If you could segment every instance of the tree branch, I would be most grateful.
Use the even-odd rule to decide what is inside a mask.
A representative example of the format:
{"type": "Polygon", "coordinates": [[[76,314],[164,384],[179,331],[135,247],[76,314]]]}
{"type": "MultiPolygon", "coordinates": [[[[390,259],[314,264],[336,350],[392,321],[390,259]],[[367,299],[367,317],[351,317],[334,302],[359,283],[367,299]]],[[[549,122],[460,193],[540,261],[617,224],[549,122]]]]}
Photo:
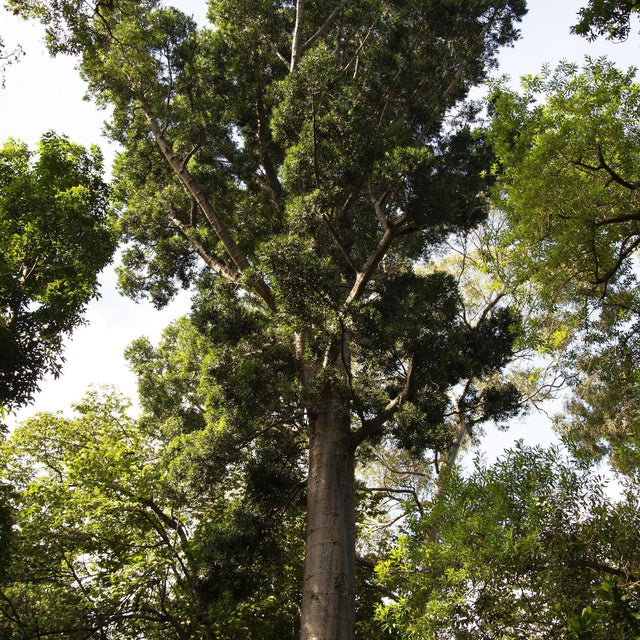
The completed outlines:
{"type": "MultiPolygon", "coordinates": [[[[196,201],[240,273],[251,270],[251,266],[247,258],[240,249],[229,231],[217,215],[211,203],[188,170],[182,164],[175,155],[170,145],[164,137],[160,127],[154,116],[150,105],[144,98],[140,98],[140,103],[147,120],[150,129],[162,154],[186,190],[196,201]]],[[[261,277],[257,277],[253,285],[254,291],[266,304],[269,309],[275,313],[277,309],[270,289],[261,277]]]]}
{"type": "Polygon", "coordinates": [[[379,592],[395,601],[400,601],[400,596],[399,596],[384,585],[380,583],[372,583],[364,580],[364,585],[379,592]]]}
{"type": "Polygon", "coordinates": [[[303,52],[317,40],[324,35],[335,18],[342,10],[346,4],[348,0],[341,0],[325,21],[321,26],[311,37],[306,40],[302,46],[303,52]]]}
{"type": "Polygon", "coordinates": [[[415,394],[414,373],[414,356],[412,355],[409,362],[404,388],[398,393],[396,397],[387,404],[380,414],[373,418],[364,422],[360,428],[352,434],[352,441],[354,448],[356,447],[368,437],[378,432],[387,420],[391,418],[403,402],[410,399],[415,394]]]}
{"type": "Polygon", "coordinates": [[[386,254],[393,241],[398,234],[402,224],[402,219],[400,223],[386,228],[375,250],[368,259],[361,272],[357,274],[356,280],[346,300],[347,304],[359,298],[374,272],[377,267],[386,254]]]}
{"type": "Polygon", "coordinates": [[[403,488],[377,487],[365,487],[365,491],[375,492],[396,493],[401,493],[408,494],[412,495],[420,513],[422,516],[424,513],[422,504],[415,489],[403,488]]]}
{"type": "Polygon", "coordinates": [[[597,274],[599,270],[597,262],[597,256],[594,248],[594,256],[596,259],[596,280],[595,285],[604,284],[606,289],[609,282],[620,268],[622,264],[640,245],[640,235],[628,246],[624,246],[629,239],[629,238],[626,239],[621,247],[615,264],[602,275],[597,274]]]}
{"type": "Polygon", "coordinates": [[[640,183],[631,183],[622,178],[619,174],[612,169],[605,160],[600,146],[599,144],[596,144],[596,149],[599,161],[601,166],[610,176],[615,182],[624,187],[630,190],[636,190],[640,185],[640,183]]]}
{"type": "Polygon", "coordinates": [[[625,214],[617,216],[610,217],[606,217],[596,221],[594,224],[596,228],[607,225],[628,222],[636,221],[640,221],[640,212],[634,212],[636,213],[625,214]]]}
{"type": "Polygon", "coordinates": [[[192,228],[184,224],[173,211],[169,211],[167,215],[169,219],[187,239],[195,250],[210,268],[219,275],[229,281],[235,284],[239,283],[241,274],[237,270],[233,269],[227,264],[211,255],[197,238],[192,228]]]}
{"type": "MultiPolygon", "coordinates": [[[[143,516],[149,521],[164,543],[171,551],[182,569],[185,578],[189,581],[191,580],[191,573],[190,569],[185,563],[179,552],[174,546],[169,538],[166,530],[160,525],[165,525],[175,532],[178,536],[182,545],[183,552],[189,562],[193,564],[193,560],[188,551],[188,539],[181,523],[165,513],[151,498],[140,500],[141,504],[150,508],[153,513],[158,518],[159,522],[155,521],[146,510],[141,509],[143,516]]],[[[180,577],[176,574],[176,579],[180,581],[180,577]]]]}
{"type": "Polygon", "coordinates": [[[291,60],[289,67],[291,72],[295,70],[300,58],[302,46],[302,41],[301,41],[303,25],[304,25],[304,16],[305,0],[296,0],[296,15],[295,24],[292,43],[291,60]]]}
{"type": "Polygon", "coordinates": [[[322,213],[322,217],[331,237],[336,245],[351,268],[357,275],[358,269],[354,263],[348,251],[341,240],[337,233],[333,227],[329,218],[326,214],[322,213]]]}
{"type": "Polygon", "coordinates": [[[291,71],[291,66],[289,61],[285,57],[278,49],[276,45],[268,38],[263,34],[262,34],[266,42],[272,51],[285,65],[288,71],[291,71]]]}

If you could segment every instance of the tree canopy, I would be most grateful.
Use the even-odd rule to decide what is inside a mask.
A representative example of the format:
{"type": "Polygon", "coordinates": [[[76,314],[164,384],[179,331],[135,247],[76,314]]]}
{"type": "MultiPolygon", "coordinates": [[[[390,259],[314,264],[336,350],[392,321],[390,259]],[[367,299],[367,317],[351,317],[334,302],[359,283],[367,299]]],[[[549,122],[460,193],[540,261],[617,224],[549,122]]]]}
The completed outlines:
{"type": "Polygon", "coordinates": [[[627,38],[630,32],[632,16],[640,12],[640,4],[635,0],[589,0],[588,4],[579,11],[580,20],[573,28],[573,32],[586,37],[590,40],[594,40],[599,36],[605,36],[612,40],[623,40],[627,38]]]}
{"type": "Polygon", "coordinates": [[[0,407],[15,408],[31,400],[41,378],[48,373],[58,374],[63,361],[62,350],[63,340],[81,323],[87,303],[97,295],[99,273],[111,260],[115,247],[115,234],[108,207],[108,188],[102,177],[102,157],[97,147],[88,151],[62,136],[50,133],[43,135],[35,154],[19,141],[9,140],[0,149],[0,407]]]}
{"type": "Polygon", "coordinates": [[[501,171],[496,190],[498,205],[506,214],[506,226],[500,238],[516,276],[510,275],[522,285],[535,288],[538,304],[555,318],[556,344],[575,393],[561,424],[571,446],[582,455],[599,456],[608,452],[617,466],[631,471],[637,466],[638,426],[636,410],[638,359],[638,288],[636,263],[640,237],[638,229],[639,164],[640,90],[633,70],[621,71],[605,60],[589,60],[583,70],[570,63],[525,81],[522,93],[497,88],[493,102],[494,114],[492,136],[501,171]]]}
{"type": "Polygon", "coordinates": [[[615,502],[604,492],[605,480],[554,449],[545,451],[518,446],[490,466],[479,459],[466,479],[458,470],[448,474],[442,499],[408,520],[405,533],[388,559],[378,565],[379,578],[396,593],[396,601],[380,608],[378,616],[385,625],[401,629],[401,637],[409,639],[453,638],[458,639],[485,637],[498,640],[514,638],[632,639],[640,632],[638,577],[638,507],[637,476],[615,502]]]}

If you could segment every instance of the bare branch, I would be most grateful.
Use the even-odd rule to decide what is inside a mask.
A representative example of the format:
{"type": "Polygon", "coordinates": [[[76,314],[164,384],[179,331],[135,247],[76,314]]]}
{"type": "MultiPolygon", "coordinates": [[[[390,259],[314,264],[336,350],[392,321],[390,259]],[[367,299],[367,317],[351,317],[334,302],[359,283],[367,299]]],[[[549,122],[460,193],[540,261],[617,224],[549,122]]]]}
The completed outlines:
{"type": "Polygon", "coordinates": [[[285,65],[288,71],[291,71],[291,67],[290,63],[278,49],[276,45],[268,38],[263,34],[264,39],[272,51],[285,65]]]}
{"type": "Polygon", "coordinates": [[[296,0],[296,15],[295,24],[292,43],[291,60],[289,68],[292,73],[295,70],[300,58],[302,46],[301,36],[304,23],[304,16],[305,0],[296,0]]]}

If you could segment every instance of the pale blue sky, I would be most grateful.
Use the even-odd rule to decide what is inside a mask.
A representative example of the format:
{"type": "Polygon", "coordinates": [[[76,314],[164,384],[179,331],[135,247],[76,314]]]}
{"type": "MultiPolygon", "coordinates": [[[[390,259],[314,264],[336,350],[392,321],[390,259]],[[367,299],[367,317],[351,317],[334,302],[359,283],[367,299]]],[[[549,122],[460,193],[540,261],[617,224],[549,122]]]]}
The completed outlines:
{"type": "MultiPolygon", "coordinates": [[[[41,46],[42,30],[36,25],[26,23],[0,8],[0,32],[9,48],[20,43],[27,54],[6,72],[6,88],[0,91],[0,141],[12,136],[34,144],[43,132],[52,129],[86,145],[100,143],[109,163],[115,152],[114,146],[99,136],[106,113],[100,111],[90,102],[83,100],[84,86],[74,69],[74,61],[67,58],[51,59],[41,46]]],[[[135,381],[121,354],[129,342],[142,334],[156,341],[163,327],[172,319],[188,311],[189,302],[185,295],[160,314],[148,304],[136,304],[116,294],[113,270],[108,270],[102,277],[102,298],[90,305],[87,316],[89,324],[77,330],[66,349],[67,361],[62,378],[56,380],[46,379],[34,405],[20,411],[18,418],[23,418],[39,410],[67,410],[70,404],[80,398],[89,384],[113,384],[129,395],[135,395],[135,381]]],[[[612,44],[602,40],[592,44],[568,33],[583,0],[531,0],[529,13],[522,26],[522,39],[512,48],[506,49],[501,53],[499,74],[508,74],[515,84],[521,75],[538,73],[545,62],[553,66],[563,59],[580,63],[586,54],[595,57],[606,55],[625,67],[640,63],[640,39],[637,25],[628,41],[621,44],[612,44]]],[[[506,435],[488,427],[483,447],[491,457],[518,438],[524,437],[528,442],[546,444],[553,438],[548,421],[538,418],[514,425],[506,435]]],[[[200,20],[204,19],[204,0],[175,0],[174,5],[200,20]]]]}

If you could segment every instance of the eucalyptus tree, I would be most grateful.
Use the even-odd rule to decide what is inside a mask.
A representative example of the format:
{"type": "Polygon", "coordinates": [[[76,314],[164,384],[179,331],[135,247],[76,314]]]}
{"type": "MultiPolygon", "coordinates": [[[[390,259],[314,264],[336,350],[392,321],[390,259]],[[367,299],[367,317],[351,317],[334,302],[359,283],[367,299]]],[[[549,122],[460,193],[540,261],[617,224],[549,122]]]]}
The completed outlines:
{"type": "Polygon", "coordinates": [[[121,272],[123,289],[133,296],[146,293],[160,306],[204,269],[201,286],[205,325],[220,345],[209,371],[219,382],[210,407],[220,413],[220,432],[254,433],[288,425],[293,433],[303,433],[308,451],[306,556],[302,591],[301,638],[353,638],[354,631],[355,453],[386,436],[415,454],[442,446],[442,427],[451,385],[503,365],[511,355],[511,314],[498,306],[475,326],[463,321],[455,282],[447,273],[415,271],[416,262],[429,262],[447,235],[476,224],[486,216],[491,154],[473,122],[473,108],[463,103],[471,87],[485,79],[499,48],[517,37],[515,25],[525,11],[524,0],[457,0],[276,2],[210,1],[208,14],[213,27],[198,29],[191,19],[154,1],[13,0],[12,9],[45,21],[52,51],[81,54],[80,68],[98,102],[114,107],[108,131],[124,148],[115,169],[124,233],[130,244],[121,272]]]}
{"type": "Polygon", "coordinates": [[[108,188],[102,177],[102,157],[97,147],[87,150],[62,136],[49,132],[43,136],[35,154],[19,141],[9,140],[0,149],[0,407],[13,408],[30,401],[42,376],[48,373],[59,374],[63,360],[62,353],[63,340],[82,322],[87,303],[98,295],[98,274],[112,259],[116,238],[108,207],[108,188]]]}

